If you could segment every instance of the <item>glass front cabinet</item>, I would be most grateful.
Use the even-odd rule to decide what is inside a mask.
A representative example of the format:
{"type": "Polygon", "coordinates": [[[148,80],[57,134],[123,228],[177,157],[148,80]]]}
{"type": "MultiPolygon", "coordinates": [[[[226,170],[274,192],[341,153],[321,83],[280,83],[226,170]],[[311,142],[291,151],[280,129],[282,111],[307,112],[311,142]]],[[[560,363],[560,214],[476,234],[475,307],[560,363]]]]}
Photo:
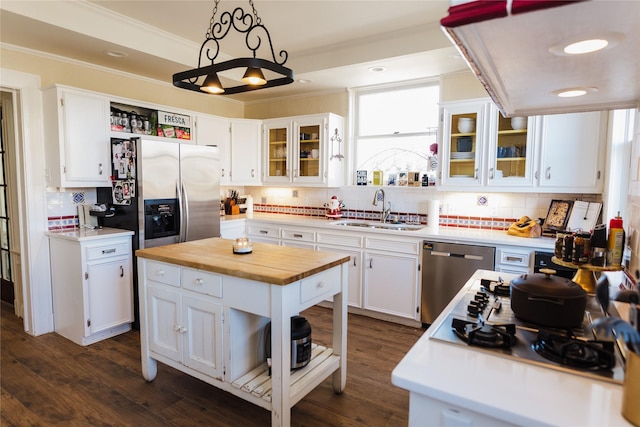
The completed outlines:
{"type": "Polygon", "coordinates": [[[506,187],[529,186],[533,185],[533,143],[535,118],[505,118],[492,102],[484,100],[442,104],[442,119],[441,170],[440,177],[442,186],[467,188],[471,186],[506,187]]]}
{"type": "Polygon", "coordinates": [[[276,184],[292,184],[316,186],[342,186],[343,166],[343,156],[331,154],[344,147],[332,147],[337,137],[342,144],[343,122],[342,117],[332,114],[320,114],[322,115],[300,116],[274,120],[265,120],[264,125],[265,163],[263,183],[276,184]]]}

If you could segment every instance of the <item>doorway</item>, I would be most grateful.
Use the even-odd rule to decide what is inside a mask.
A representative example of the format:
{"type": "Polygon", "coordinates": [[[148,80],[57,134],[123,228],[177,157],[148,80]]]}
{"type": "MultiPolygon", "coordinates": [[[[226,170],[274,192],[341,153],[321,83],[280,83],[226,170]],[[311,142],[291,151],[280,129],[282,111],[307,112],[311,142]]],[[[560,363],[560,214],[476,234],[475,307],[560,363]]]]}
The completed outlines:
{"type": "Polygon", "coordinates": [[[8,196],[10,192],[8,175],[9,171],[6,147],[10,139],[5,122],[7,115],[4,107],[8,104],[3,93],[0,105],[0,208],[0,300],[14,307],[15,294],[11,263],[11,240],[10,213],[9,200],[8,196]]]}

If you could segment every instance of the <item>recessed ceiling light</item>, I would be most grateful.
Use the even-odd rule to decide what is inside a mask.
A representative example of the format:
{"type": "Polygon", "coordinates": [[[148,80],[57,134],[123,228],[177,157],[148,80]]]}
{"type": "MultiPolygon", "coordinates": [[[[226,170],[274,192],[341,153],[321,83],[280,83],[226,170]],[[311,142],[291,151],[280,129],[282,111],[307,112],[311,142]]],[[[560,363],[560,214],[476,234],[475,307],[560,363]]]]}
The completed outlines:
{"type": "Polygon", "coordinates": [[[594,87],[578,87],[574,88],[568,88],[552,92],[559,97],[566,98],[582,96],[586,95],[588,93],[592,93],[597,91],[598,89],[594,87]]]}
{"type": "Polygon", "coordinates": [[[109,56],[117,58],[127,57],[129,55],[126,53],[121,51],[113,50],[107,50],[103,51],[103,53],[109,56]]]}
{"type": "Polygon", "coordinates": [[[578,38],[574,37],[570,39],[566,39],[556,44],[549,49],[550,52],[558,56],[570,56],[591,53],[605,49],[609,49],[617,45],[620,41],[624,39],[624,34],[611,32],[612,33],[596,34],[587,34],[578,38]]]}
{"type": "Polygon", "coordinates": [[[312,82],[312,80],[306,79],[299,79],[298,82],[302,84],[307,84],[312,82]]]}
{"type": "Polygon", "coordinates": [[[563,50],[565,53],[574,55],[577,54],[584,54],[594,52],[605,48],[610,43],[604,39],[590,39],[588,40],[584,40],[567,45],[563,50]]]}
{"type": "Polygon", "coordinates": [[[382,66],[373,66],[367,69],[370,70],[368,71],[377,73],[378,72],[382,72],[386,71],[386,67],[382,66]]]}

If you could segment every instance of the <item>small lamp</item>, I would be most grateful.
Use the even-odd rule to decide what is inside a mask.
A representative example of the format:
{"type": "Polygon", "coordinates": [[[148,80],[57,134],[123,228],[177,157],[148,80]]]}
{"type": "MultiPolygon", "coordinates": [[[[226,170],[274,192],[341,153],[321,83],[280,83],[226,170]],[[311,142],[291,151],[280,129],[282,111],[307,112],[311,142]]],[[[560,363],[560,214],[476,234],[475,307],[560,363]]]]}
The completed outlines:
{"type": "Polygon", "coordinates": [[[266,84],[267,82],[260,68],[252,67],[248,67],[241,81],[247,84],[257,86],[266,84]]]}
{"type": "Polygon", "coordinates": [[[207,76],[203,84],[200,88],[201,91],[212,94],[220,94],[225,92],[220,81],[216,73],[212,73],[207,76]]]}

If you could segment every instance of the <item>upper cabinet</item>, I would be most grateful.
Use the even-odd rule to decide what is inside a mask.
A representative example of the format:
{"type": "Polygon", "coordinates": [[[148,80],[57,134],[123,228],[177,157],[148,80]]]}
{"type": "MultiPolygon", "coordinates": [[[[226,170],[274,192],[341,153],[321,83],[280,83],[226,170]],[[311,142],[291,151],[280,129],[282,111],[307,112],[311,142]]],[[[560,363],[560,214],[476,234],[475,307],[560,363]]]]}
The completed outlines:
{"type": "Polygon", "coordinates": [[[263,170],[263,182],[270,184],[294,184],[304,186],[317,186],[336,187],[342,185],[343,181],[344,156],[343,151],[343,135],[344,121],[342,117],[330,113],[315,115],[294,117],[270,120],[264,121],[263,146],[264,157],[263,170]]]}
{"type": "Polygon", "coordinates": [[[44,124],[47,141],[45,145],[48,185],[59,187],[111,187],[110,172],[109,117],[109,101],[103,96],[89,92],[58,86],[43,90],[44,124]]]}
{"type": "Polygon", "coordinates": [[[587,112],[542,116],[542,141],[540,155],[540,164],[536,173],[537,184],[546,191],[561,192],[583,192],[587,193],[602,192],[604,188],[604,176],[605,146],[607,123],[607,114],[603,112],[587,112]]]}
{"type": "Polygon", "coordinates": [[[195,137],[197,145],[214,145],[218,147],[220,159],[220,181],[221,185],[230,184],[231,154],[231,123],[230,119],[215,116],[203,115],[197,115],[195,125],[196,133],[195,137]]]}
{"type": "Polygon", "coordinates": [[[260,181],[259,167],[260,159],[260,135],[261,121],[257,120],[231,119],[221,117],[205,115],[197,115],[196,120],[196,141],[198,145],[214,145],[219,148],[220,162],[221,185],[259,185],[260,181]]]}
{"type": "Polygon", "coordinates": [[[253,120],[231,119],[231,169],[230,171],[231,183],[241,185],[260,185],[260,147],[261,121],[257,120],[253,120]]]}
{"type": "Polygon", "coordinates": [[[501,191],[512,191],[516,188],[520,191],[588,192],[593,193],[602,191],[603,187],[606,114],[599,112],[563,114],[559,115],[505,118],[495,105],[487,99],[442,104],[441,187],[446,190],[465,191],[473,187],[501,191]],[[572,168],[567,168],[567,162],[571,162],[572,168]],[[580,165],[576,172],[574,165],[580,165]]]}

